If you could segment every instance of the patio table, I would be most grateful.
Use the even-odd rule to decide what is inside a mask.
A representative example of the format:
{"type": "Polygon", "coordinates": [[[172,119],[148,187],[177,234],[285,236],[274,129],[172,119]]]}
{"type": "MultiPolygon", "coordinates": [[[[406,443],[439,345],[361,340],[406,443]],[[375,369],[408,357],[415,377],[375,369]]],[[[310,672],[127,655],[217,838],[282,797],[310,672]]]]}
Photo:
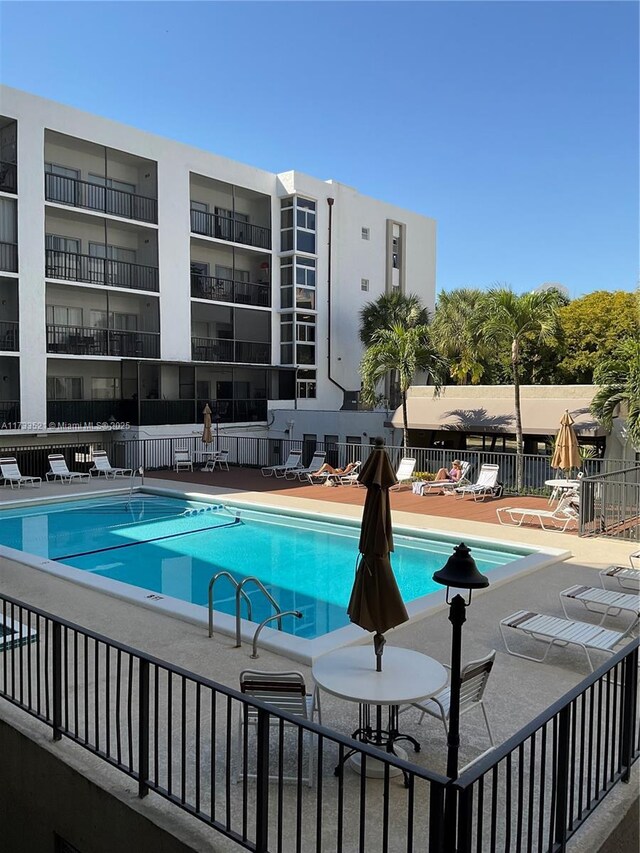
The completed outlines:
{"type": "Polygon", "coordinates": [[[550,505],[561,493],[579,488],[580,484],[580,480],[576,480],[564,478],[557,478],[553,479],[545,480],[545,486],[550,487],[552,490],[549,500],[550,505]]]}

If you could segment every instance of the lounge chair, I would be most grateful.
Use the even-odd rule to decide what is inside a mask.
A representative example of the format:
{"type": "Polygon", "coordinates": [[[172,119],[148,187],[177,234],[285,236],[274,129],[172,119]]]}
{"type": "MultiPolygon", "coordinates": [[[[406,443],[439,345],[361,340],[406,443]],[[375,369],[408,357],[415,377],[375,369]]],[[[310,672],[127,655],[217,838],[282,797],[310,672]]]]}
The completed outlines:
{"type": "Polygon", "coordinates": [[[22,476],[18,467],[15,457],[7,457],[0,459],[0,474],[4,481],[5,486],[8,482],[13,490],[16,485],[19,489],[22,485],[27,486],[39,487],[41,484],[41,477],[22,476]]]}
{"type": "Polygon", "coordinates": [[[99,476],[103,473],[107,479],[111,477],[115,479],[116,476],[133,476],[133,470],[131,469],[116,467],[111,466],[107,453],[104,451],[97,450],[92,453],[94,465],[89,471],[89,474],[99,476]]]}
{"type": "Polygon", "coordinates": [[[225,449],[217,452],[207,460],[202,470],[210,472],[214,470],[217,464],[221,471],[224,467],[225,471],[229,471],[229,466],[228,462],[229,450],[225,449]]]}
{"type": "Polygon", "coordinates": [[[420,483],[415,483],[414,492],[422,496],[438,492],[452,494],[454,493],[454,489],[469,484],[468,476],[471,468],[471,463],[467,461],[461,462],[461,474],[459,480],[439,480],[427,481],[420,483]]]}
{"type": "Polygon", "coordinates": [[[309,465],[305,467],[298,467],[284,472],[285,478],[290,479],[299,479],[300,481],[307,480],[306,475],[318,471],[321,466],[325,463],[326,457],[326,451],[316,451],[309,465]]]}
{"type": "Polygon", "coordinates": [[[579,516],[571,502],[575,498],[570,495],[566,495],[554,510],[548,510],[531,508],[507,507],[496,508],[497,520],[503,525],[520,527],[525,523],[537,522],[544,530],[564,532],[572,525],[577,527],[579,516]],[[549,526],[544,526],[546,521],[549,526]],[[509,521],[505,520],[508,516],[509,521]]]}
{"type": "Polygon", "coordinates": [[[360,484],[359,480],[361,461],[359,460],[353,463],[353,466],[349,472],[344,474],[338,474],[330,475],[332,479],[340,485],[354,485],[359,486],[360,484]]]}
{"type": "Polygon", "coordinates": [[[467,495],[472,495],[474,501],[483,500],[487,497],[494,497],[502,494],[502,487],[498,485],[499,466],[496,464],[489,464],[485,463],[481,467],[476,483],[468,485],[454,487],[454,496],[463,498],[467,495]]]}
{"type": "Polygon", "coordinates": [[[89,472],[73,472],[69,471],[65,458],[62,454],[49,454],[48,458],[50,469],[46,474],[46,481],[59,479],[64,483],[70,484],[73,480],[89,482],[90,478],[89,472]]]}
{"type": "MultiPolygon", "coordinates": [[[[614,587],[637,592],[640,591],[640,569],[616,565],[611,565],[599,573],[603,588],[610,588],[614,587]]],[[[630,562],[633,556],[632,554],[630,562]]]]}
{"type": "Polygon", "coordinates": [[[635,617],[634,622],[638,622],[640,615],[640,596],[619,591],[580,585],[576,585],[559,592],[560,602],[565,615],[569,619],[566,605],[570,601],[581,605],[590,612],[601,616],[599,624],[603,624],[607,617],[617,617],[623,612],[631,613],[635,617]]]}
{"type": "Polygon", "coordinates": [[[395,475],[397,482],[395,485],[391,486],[391,489],[400,489],[403,484],[411,481],[416,465],[417,459],[410,457],[403,457],[401,460],[395,475]]]}
{"type": "Polygon", "coordinates": [[[193,471],[193,461],[189,450],[185,448],[176,448],[174,451],[174,470],[178,472],[183,469],[193,471]]]}
{"type": "Polygon", "coordinates": [[[332,485],[345,485],[352,484],[358,476],[358,470],[360,466],[360,461],[348,463],[350,467],[349,471],[342,473],[327,471],[317,474],[310,473],[306,474],[306,478],[312,485],[324,485],[328,483],[332,485]]]}
{"type": "Polygon", "coordinates": [[[301,467],[301,460],[302,450],[292,450],[284,464],[261,467],[261,474],[266,477],[274,475],[277,477],[284,477],[287,471],[291,471],[296,468],[301,467]]]}
{"type": "MultiPolygon", "coordinates": [[[[313,694],[308,694],[303,675],[297,671],[279,672],[270,672],[245,670],[240,673],[240,689],[243,694],[255,698],[291,715],[307,720],[313,720],[316,713],[320,724],[321,714],[319,692],[315,687],[313,694]]],[[[239,704],[238,713],[237,757],[239,763],[235,781],[242,780],[242,749],[244,728],[252,726],[257,730],[258,720],[258,709],[251,705],[239,704]]],[[[314,751],[310,743],[308,750],[308,774],[307,781],[309,788],[313,785],[314,751]]],[[[286,728],[296,726],[277,716],[269,716],[270,725],[279,729],[281,724],[286,728]]],[[[299,777],[274,775],[269,778],[297,782],[299,777]]],[[[246,773],[248,777],[255,774],[246,773]]]]}
{"type": "Polygon", "coordinates": [[[557,617],[521,610],[501,620],[499,626],[506,649],[509,654],[538,662],[545,660],[551,647],[555,644],[565,645],[572,644],[582,648],[585,652],[591,671],[595,670],[589,652],[595,650],[612,655],[619,644],[628,638],[634,623],[623,632],[606,629],[596,624],[569,620],[557,617]],[[542,657],[536,657],[514,651],[508,644],[505,633],[505,628],[519,632],[546,643],[547,647],[542,657]]]}

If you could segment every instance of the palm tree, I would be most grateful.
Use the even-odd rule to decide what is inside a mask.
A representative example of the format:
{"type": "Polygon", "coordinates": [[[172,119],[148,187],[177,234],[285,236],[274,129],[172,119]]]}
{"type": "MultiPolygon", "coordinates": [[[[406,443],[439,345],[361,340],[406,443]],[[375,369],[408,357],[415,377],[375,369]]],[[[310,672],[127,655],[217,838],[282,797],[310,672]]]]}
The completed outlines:
{"type": "Polygon", "coordinates": [[[615,352],[605,361],[599,364],[594,373],[594,382],[601,386],[592,400],[591,411],[607,430],[611,430],[615,415],[621,405],[626,409],[626,423],[629,439],[636,449],[640,448],[640,336],[623,340],[615,352]]]}
{"type": "Polygon", "coordinates": [[[442,382],[448,368],[433,345],[428,327],[424,325],[406,329],[402,324],[396,324],[390,329],[381,329],[374,335],[372,343],[365,351],[360,368],[362,383],[361,397],[366,404],[374,405],[378,399],[376,389],[380,381],[394,371],[398,377],[403,416],[403,444],[406,452],[408,438],[407,392],[417,372],[423,372],[427,381],[433,383],[435,393],[439,393],[442,382]]]}
{"type": "Polygon", "coordinates": [[[438,297],[434,318],[431,325],[434,340],[443,356],[449,361],[451,377],[460,385],[477,384],[484,375],[486,362],[489,356],[488,349],[477,320],[484,293],[480,289],[470,288],[460,288],[449,292],[441,292],[438,297]]]}
{"type": "Polygon", "coordinates": [[[360,313],[360,339],[366,347],[373,342],[373,337],[379,330],[390,329],[399,324],[409,328],[428,324],[429,318],[428,311],[423,305],[419,296],[412,294],[404,294],[398,291],[380,296],[377,300],[365,304],[360,313]]]}
{"type": "Polygon", "coordinates": [[[523,488],[523,438],[520,393],[520,371],[521,349],[524,340],[533,338],[541,343],[545,343],[553,338],[557,329],[558,294],[552,290],[536,291],[518,295],[509,288],[503,287],[496,287],[489,290],[483,301],[481,316],[481,327],[487,343],[510,349],[510,364],[512,381],[514,386],[514,395],[516,426],[516,486],[519,493],[523,488]]]}

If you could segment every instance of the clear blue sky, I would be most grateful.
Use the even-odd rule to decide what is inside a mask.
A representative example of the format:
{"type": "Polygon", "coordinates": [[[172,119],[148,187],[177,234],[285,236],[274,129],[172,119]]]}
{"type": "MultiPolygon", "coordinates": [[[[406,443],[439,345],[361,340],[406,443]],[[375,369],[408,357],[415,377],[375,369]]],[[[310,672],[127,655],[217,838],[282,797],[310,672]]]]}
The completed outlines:
{"type": "Polygon", "coordinates": [[[449,2],[68,2],[12,2],[0,4],[0,79],[10,85],[276,172],[293,169],[344,182],[364,193],[431,216],[438,221],[438,289],[510,283],[519,292],[549,281],[564,283],[573,297],[599,289],[635,289],[638,281],[639,228],[638,3],[628,2],[449,2]]]}

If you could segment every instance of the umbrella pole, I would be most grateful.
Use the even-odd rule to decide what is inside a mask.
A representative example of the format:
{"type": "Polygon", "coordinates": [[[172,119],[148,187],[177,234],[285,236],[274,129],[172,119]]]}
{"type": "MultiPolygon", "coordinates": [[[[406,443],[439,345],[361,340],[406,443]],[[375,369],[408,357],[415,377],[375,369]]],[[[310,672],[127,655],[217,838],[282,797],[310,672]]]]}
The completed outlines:
{"type": "Polygon", "coordinates": [[[376,657],[376,671],[381,673],[382,669],[382,658],[384,647],[386,641],[384,635],[378,631],[374,636],[374,649],[376,657]]]}

